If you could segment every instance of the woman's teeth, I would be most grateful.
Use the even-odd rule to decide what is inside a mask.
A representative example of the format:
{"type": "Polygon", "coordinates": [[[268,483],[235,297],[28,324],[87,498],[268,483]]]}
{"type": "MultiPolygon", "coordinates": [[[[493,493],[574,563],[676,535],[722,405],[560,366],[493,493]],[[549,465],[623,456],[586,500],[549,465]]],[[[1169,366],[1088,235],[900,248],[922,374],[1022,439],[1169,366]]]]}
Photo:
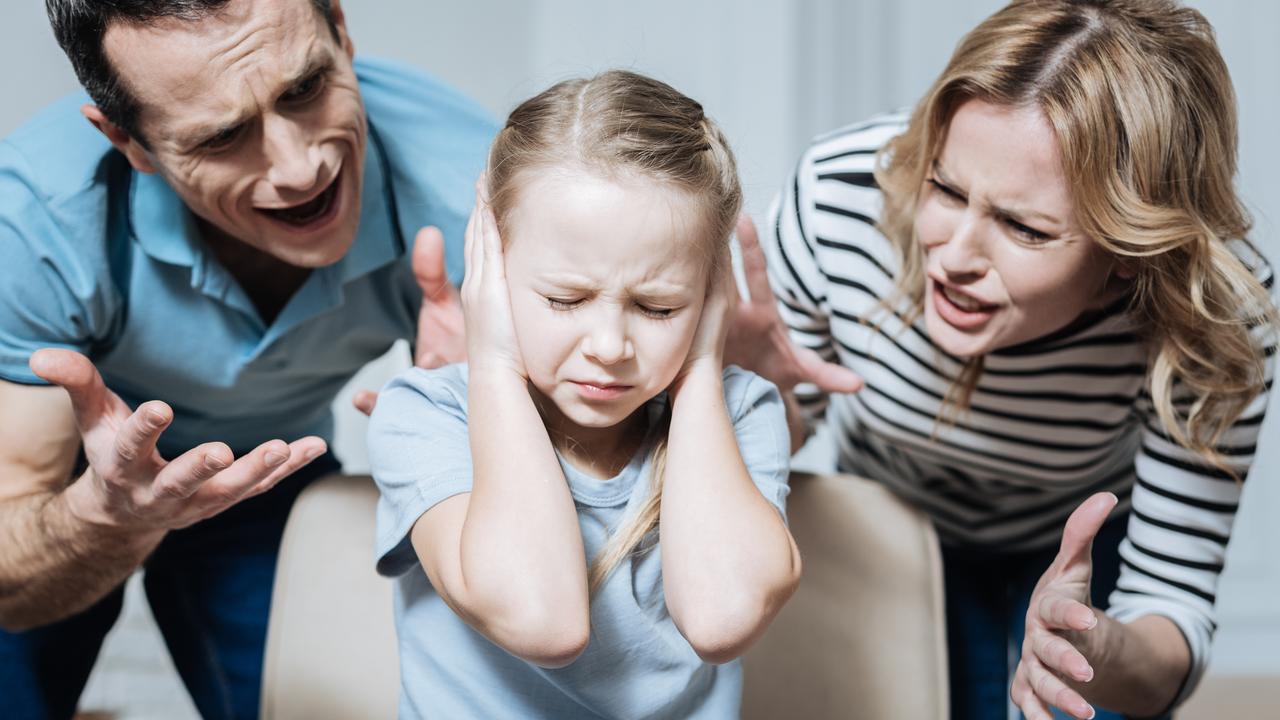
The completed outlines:
{"type": "Polygon", "coordinates": [[[983,305],[976,300],[966,295],[953,291],[949,287],[943,286],[942,290],[947,299],[962,310],[973,312],[982,309],[983,305]]]}

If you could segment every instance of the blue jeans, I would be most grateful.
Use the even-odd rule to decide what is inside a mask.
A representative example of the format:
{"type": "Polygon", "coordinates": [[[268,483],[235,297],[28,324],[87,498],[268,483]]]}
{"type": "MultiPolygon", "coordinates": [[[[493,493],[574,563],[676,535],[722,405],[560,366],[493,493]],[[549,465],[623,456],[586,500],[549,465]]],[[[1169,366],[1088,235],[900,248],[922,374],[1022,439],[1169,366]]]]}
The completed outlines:
{"type": "MultiPolygon", "coordinates": [[[[1020,655],[1030,597],[1035,585],[1056,556],[1058,547],[1024,554],[1004,554],[982,549],[944,545],[942,552],[944,569],[952,718],[956,720],[1007,720],[1009,704],[1009,689],[1020,655]]],[[[1126,514],[1111,519],[1101,529],[1093,545],[1092,601],[1095,606],[1104,610],[1118,578],[1120,563],[1118,548],[1126,533],[1128,518],[1126,514]]],[[[1097,708],[1096,720],[1118,720],[1122,715],[1097,708]]],[[[1070,718],[1067,714],[1055,710],[1056,718],[1070,718]]]]}
{"type": "MultiPolygon", "coordinates": [[[[266,629],[278,549],[288,514],[300,491],[314,479],[338,471],[341,466],[330,453],[316,459],[265,494],[243,501],[213,518],[168,534],[144,565],[144,584],[149,604],[180,675],[203,719],[210,720],[258,718],[266,629]]],[[[123,594],[121,586],[84,611],[65,620],[20,633],[0,632],[0,716],[14,720],[38,720],[71,718],[104,639],[120,612],[123,594]]]]}

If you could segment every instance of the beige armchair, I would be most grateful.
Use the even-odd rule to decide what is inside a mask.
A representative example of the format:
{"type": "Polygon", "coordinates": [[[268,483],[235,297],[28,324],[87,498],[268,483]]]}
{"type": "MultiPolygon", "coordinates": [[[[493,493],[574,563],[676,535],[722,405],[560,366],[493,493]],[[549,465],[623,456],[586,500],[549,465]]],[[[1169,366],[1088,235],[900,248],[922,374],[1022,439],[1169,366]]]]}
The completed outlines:
{"type": "MultiPolygon", "coordinates": [[[[795,475],[788,505],[789,521],[806,565],[800,589],[745,661],[746,685],[743,716],[749,720],[783,718],[945,719],[947,712],[946,657],[941,568],[936,539],[929,521],[877,485],[854,477],[795,475]]],[[[395,718],[398,693],[398,665],[392,615],[392,584],[373,572],[373,524],[376,489],[368,478],[330,476],[304,491],[287,524],[276,581],[267,644],[262,705],[263,720],[395,718]]]]}

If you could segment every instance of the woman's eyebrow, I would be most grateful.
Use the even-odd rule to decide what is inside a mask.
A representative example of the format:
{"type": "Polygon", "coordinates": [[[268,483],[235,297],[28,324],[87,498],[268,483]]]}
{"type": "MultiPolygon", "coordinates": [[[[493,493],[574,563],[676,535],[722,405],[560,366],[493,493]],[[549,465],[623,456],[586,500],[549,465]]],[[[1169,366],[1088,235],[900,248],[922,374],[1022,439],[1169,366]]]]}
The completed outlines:
{"type": "MultiPolygon", "coordinates": [[[[1059,227],[1063,224],[1061,220],[1053,215],[1029,208],[1007,207],[994,205],[988,202],[983,204],[992,215],[1024,225],[1038,220],[1059,227]]],[[[934,160],[932,166],[933,172],[941,183],[967,197],[967,192],[957,186],[942,168],[939,160],[934,160]]]]}

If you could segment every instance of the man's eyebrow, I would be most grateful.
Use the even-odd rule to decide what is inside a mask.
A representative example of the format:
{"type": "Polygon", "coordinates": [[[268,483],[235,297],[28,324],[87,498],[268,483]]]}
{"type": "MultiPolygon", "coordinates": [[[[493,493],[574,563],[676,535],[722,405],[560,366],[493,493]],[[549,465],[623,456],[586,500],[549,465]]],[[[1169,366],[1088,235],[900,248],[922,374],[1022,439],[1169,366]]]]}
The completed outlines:
{"type": "MultiPolygon", "coordinates": [[[[180,138],[186,138],[180,143],[189,150],[194,149],[210,139],[245,122],[248,117],[248,113],[239,113],[207,124],[203,124],[179,130],[176,134],[180,138]]],[[[333,59],[330,53],[313,53],[300,71],[291,74],[281,85],[278,94],[286,92],[314,75],[327,71],[333,67],[333,59]]]]}
{"type": "Polygon", "coordinates": [[[286,87],[281,92],[286,91],[318,73],[329,70],[333,65],[333,58],[331,53],[313,54],[308,59],[302,70],[294,74],[282,84],[286,87]]]}

